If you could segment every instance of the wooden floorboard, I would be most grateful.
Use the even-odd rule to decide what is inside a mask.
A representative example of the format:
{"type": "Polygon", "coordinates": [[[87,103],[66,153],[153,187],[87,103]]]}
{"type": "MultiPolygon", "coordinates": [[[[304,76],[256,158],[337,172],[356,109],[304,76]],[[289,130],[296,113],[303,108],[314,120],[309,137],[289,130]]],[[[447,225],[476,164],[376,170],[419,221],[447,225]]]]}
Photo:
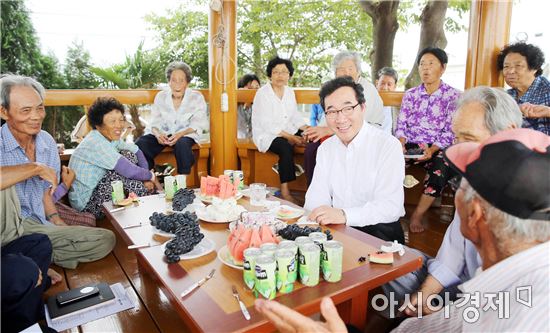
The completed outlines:
{"type": "Polygon", "coordinates": [[[134,290],[114,255],[111,253],[106,257],[98,261],[87,263],[81,263],[77,269],[73,270],[66,270],[67,280],[69,288],[74,288],[91,283],[104,282],[110,284],[121,283],[134,303],[136,307],[111,316],[90,322],[83,325],[80,328],[82,332],[161,332],[158,328],[143,303],[134,290]]]}

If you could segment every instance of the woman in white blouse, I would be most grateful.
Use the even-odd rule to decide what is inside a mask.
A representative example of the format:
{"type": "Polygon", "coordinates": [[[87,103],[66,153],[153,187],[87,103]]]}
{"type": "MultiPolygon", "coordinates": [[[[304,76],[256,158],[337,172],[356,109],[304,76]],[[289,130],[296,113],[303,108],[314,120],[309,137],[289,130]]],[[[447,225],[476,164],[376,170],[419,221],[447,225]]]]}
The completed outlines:
{"type": "Polygon", "coordinates": [[[154,167],[154,158],[167,146],[173,146],[177,164],[178,174],[188,175],[195,160],[191,147],[196,143],[203,131],[210,129],[206,109],[206,103],[201,93],[191,90],[188,85],[192,79],[192,70],[185,62],[171,62],[166,69],[166,75],[170,89],[159,92],[156,96],[152,107],[150,124],[146,129],[146,134],[137,140],[136,144],[145,155],[150,169],[154,167]]]}
{"type": "Polygon", "coordinates": [[[277,56],[270,60],[267,66],[266,73],[271,81],[258,90],[253,103],[252,120],[252,133],[254,142],[260,152],[271,151],[279,156],[279,176],[281,184],[281,197],[292,202],[297,202],[290,194],[288,183],[296,179],[293,151],[293,146],[305,144],[300,132],[307,128],[306,122],[299,113],[294,92],[287,85],[294,72],[294,68],[291,61],[287,59],[282,59],[277,56]]]}

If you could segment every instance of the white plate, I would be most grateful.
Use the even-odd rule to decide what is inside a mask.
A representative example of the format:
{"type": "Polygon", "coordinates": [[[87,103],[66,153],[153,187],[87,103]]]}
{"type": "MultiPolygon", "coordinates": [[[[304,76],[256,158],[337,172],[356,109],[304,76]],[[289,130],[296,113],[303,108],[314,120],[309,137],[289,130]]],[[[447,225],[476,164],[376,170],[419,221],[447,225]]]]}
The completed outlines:
{"type": "Polygon", "coordinates": [[[285,220],[297,218],[303,215],[305,211],[302,209],[295,208],[287,205],[282,205],[279,207],[277,207],[272,210],[272,213],[274,213],[276,217],[276,218],[285,220]],[[282,216],[279,213],[281,209],[292,211],[292,213],[288,215],[282,216]]]}
{"type": "MultiPolygon", "coordinates": [[[[211,204],[213,200],[212,201],[212,197],[208,198],[209,197],[204,197],[200,194],[200,190],[196,192],[196,197],[200,199],[202,201],[206,203],[207,203],[211,204]]],[[[238,191],[234,198],[237,200],[241,199],[243,197],[243,193],[242,193],[239,191],[238,191]]]]}
{"type": "Polygon", "coordinates": [[[210,223],[227,223],[235,221],[239,219],[239,214],[232,219],[222,220],[216,220],[207,213],[206,209],[201,209],[196,211],[197,217],[202,221],[210,223]]]}
{"type": "Polygon", "coordinates": [[[420,155],[404,155],[404,158],[409,159],[418,159],[424,157],[424,155],[422,154],[418,154],[420,155]]]}
{"type": "Polygon", "coordinates": [[[228,266],[236,269],[243,270],[243,266],[234,263],[227,247],[227,245],[224,245],[223,247],[218,250],[217,258],[224,264],[228,266]]]}
{"type": "Polygon", "coordinates": [[[170,238],[174,238],[175,236],[175,234],[163,231],[155,227],[154,228],[154,234],[164,237],[170,238]]]}
{"type": "MultiPolygon", "coordinates": [[[[182,255],[180,255],[180,260],[188,260],[197,258],[205,255],[215,250],[215,246],[216,246],[215,242],[209,239],[205,238],[203,238],[199,244],[195,245],[195,247],[189,252],[182,255]]],[[[165,250],[168,242],[164,242],[162,246],[163,252],[163,254],[165,250]]]]}

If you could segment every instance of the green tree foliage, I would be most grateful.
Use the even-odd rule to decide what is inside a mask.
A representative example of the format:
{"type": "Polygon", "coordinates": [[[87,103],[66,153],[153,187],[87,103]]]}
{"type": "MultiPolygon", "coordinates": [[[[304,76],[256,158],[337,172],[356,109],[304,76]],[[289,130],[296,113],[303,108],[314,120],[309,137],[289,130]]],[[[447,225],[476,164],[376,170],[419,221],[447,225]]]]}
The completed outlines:
{"type": "Polygon", "coordinates": [[[152,52],[143,51],[143,43],[142,41],[133,55],[128,55],[123,63],[114,65],[108,68],[91,67],[91,72],[98,76],[101,81],[101,85],[106,88],[130,89],[145,88],[154,88],[157,83],[164,81],[164,67],[160,62],[156,55],[152,52]]]}
{"type": "MultiPolygon", "coordinates": [[[[92,66],[89,53],[84,47],[83,43],[75,41],[68,48],[63,71],[63,78],[68,89],[92,89],[98,87],[100,81],[91,71],[92,66]]],[[[77,144],[70,142],[70,134],[74,127],[85,113],[84,107],[78,106],[65,106],[63,107],[47,107],[47,115],[44,124],[44,128],[53,135],[57,142],[63,142],[66,147],[72,147],[77,144]]]]}
{"type": "Polygon", "coordinates": [[[167,12],[166,16],[161,16],[154,14],[149,15],[145,17],[146,21],[152,25],[151,29],[155,31],[160,44],[154,51],[157,55],[164,69],[171,61],[184,61],[192,68],[194,79],[193,84],[200,88],[208,88],[208,14],[204,12],[187,9],[190,4],[199,4],[199,2],[190,2],[179,6],[176,10],[167,12]]]}
{"type": "Polygon", "coordinates": [[[73,89],[92,89],[98,87],[99,83],[99,79],[97,77],[91,70],[92,66],[89,52],[84,47],[83,42],[79,42],[75,40],[68,49],[64,69],[64,74],[67,86],[73,89]]]}
{"type": "Polygon", "coordinates": [[[65,88],[64,81],[61,76],[57,59],[52,55],[43,55],[40,50],[39,43],[28,12],[23,1],[24,0],[15,0],[11,1],[0,1],[0,17],[1,47],[0,70],[3,73],[11,73],[29,76],[33,77],[40,81],[46,88],[65,88]]]}
{"type": "Polygon", "coordinates": [[[243,0],[238,3],[238,61],[240,74],[247,72],[254,72],[261,75],[265,82],[265,67],[269,58],[277,54],[282,57],[289,58],[293,61],[296,71],[290,85],[297,86],[319,86],[323,80],[333,76],[330,67],[330,62],[336,50],[346,49],[360,52],[366,61],[372,42],[372,25],[366,24],[367,14],[361,11],[356,1],[295,1],[291,0],[267,1],[243,0]]]}
{"type": "MultiPolygon", "coordinates": [[[[330,62],[335,49],[346,49],[360,51],[365,59],[371,44],[371,26],[365,23],[366,14],[358,10],[357,3],[349,0],[339,1],[295,1],[291,0],[269,1],[244,0],[238,2],[238,31],[237,42],[239,75],[249,72],[258,73],[265,83],[265,67],[269,58],[277,54],[291,59],[297,69],[291,83],[296,86],[319,86],[323,79],[332,76],[330,72],[330,62]]],[[[145,18],[160,37],[160,46],[155,50],[164,64],[174,60],[183,60],[191,66],[197,79],[196,86],[201,87],[208,87],[208,15],[203,12],[192,10],[183,5],[164,16],[150,15],[145,18]]]]}
{"type": "MultiPolygon", "coordinates": [[[[157,83],[164,81],[164,68],[159,60],[153,53],[144,51],[142,41],[134,54],[126,57],[124,63],[114,65],[108,68],[102,68],[94,67],[90,70],[101,79],[103,87],[113,89],[126,89],[149,88],[154,88],[157,83]]],[[[129,112],[133,122],[136,127],[134,131],[134,137],[140,137],[143,133],[144,127],[139,118],[139,105],[129,105],[129,112]]]]}

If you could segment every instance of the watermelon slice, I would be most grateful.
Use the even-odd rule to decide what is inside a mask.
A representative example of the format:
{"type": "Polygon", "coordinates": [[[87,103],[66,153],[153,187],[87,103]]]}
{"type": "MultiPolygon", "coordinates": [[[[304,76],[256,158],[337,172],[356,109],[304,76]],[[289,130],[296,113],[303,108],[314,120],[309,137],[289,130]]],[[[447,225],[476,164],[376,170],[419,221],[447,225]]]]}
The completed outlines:
{"type": "Polygon", "coordinates": [[[277,244],[278,242],[278,240],[273,235],[271,228],[267,225],[262,225],[261,229],[260,230],[260,235],[262,243],[273,243],[277,244]]]}
{"type": "Polygon", "coordinates": [[[200,181],[200,191],[201,195],[206,195],[207,189],[207,178],[203,176],[200,181]]]}
{"type": "Polygon", "coordinates": [[[262,242],[262,241],[259,230],[257,228],[253,228],[253,231],[251,237],[250,243],[250,247],[254,247],[258,248],[261,246],[262,242]]]}

